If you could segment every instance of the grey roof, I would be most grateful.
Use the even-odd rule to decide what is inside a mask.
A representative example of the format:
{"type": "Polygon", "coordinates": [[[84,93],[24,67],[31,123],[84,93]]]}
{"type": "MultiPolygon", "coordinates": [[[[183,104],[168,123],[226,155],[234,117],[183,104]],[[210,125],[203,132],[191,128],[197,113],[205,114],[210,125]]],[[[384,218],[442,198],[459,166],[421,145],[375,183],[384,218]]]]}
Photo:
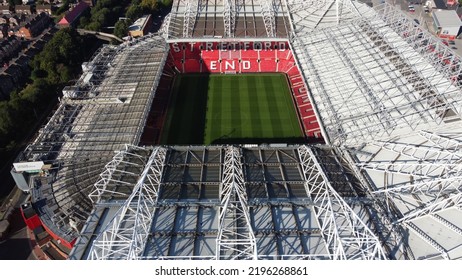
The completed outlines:
{"type": "Polygon", "coordinates": [[[438,27],[458,27],[462,26],[462,22],[455,10],[434,10],[433,12],[432,10],[432,15],[438,27]]]}

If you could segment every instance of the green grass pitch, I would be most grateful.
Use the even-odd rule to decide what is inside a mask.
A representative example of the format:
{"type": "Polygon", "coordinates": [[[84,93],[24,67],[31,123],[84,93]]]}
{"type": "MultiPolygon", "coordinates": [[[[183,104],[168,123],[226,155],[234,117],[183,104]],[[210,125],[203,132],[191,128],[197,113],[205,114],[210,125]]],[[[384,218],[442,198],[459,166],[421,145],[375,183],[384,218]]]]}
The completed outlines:
{"type": "Polygon", "coordinates": [[[303,136],[286,79],[283,74],[241,74],[237,75],[205,74],[185,74],[176,76],[172,90],[172,94],[165,123],[159,144],[180,145],[196,144],[200,145],[219,144],[289,142],[295,139],[301,140],[303,136]]]}

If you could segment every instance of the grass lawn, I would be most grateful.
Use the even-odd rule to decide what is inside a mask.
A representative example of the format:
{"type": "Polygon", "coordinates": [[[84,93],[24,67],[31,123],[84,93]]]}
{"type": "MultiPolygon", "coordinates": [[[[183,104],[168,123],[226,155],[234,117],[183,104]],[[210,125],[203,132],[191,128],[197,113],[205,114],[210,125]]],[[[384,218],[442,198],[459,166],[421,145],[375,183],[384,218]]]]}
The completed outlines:
{"type": "Polygon", "coordinates": [[[294,139],[301,139],[303,136],[285,76],[281,74],[251,74],[229,75],[189,74],[185,75],[177,75],[175,79],[168,113],[161,138],[161,144],[178,144],[182,145],[197,144],[256,143],[289,142],[294,139]]]}

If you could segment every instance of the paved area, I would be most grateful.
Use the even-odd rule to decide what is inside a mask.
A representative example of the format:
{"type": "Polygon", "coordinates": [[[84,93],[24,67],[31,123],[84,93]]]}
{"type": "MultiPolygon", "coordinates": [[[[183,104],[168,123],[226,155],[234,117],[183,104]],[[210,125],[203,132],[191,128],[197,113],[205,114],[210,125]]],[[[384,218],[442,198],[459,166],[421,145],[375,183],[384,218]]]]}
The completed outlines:
{"type": "Polygon", "coordinates": [[[28,196],[23,193],[19,190],[16,187],[2,206],[2,208],[9,208],[13,209],[11,216],[9,219],[10,227],[6,239],[0,242],[0,260],[30,260],[47,259],[47,257],[36,243],[33,232],[28,229],[22,218],[19,207],[28,199],[28,196]]]}
{"type": "Polygon", "coordinates": [[[11,226],[9,232],[9,238],[4,241],[0,242],[0,260],[20,260],[35,259],[35,256],[32,255],[30,244],[30,240],[28,236],[27,228],[21,216],[19,209],[15,209],[12,215],[10,222],[11,226]]]}
{"type": "MultiPolygon", "coordinates": [[[[425,0],[370,0],[374,6],[379,5],[385,1],[390,4],[394,5],[402,10],[405,14],[414,19],[417,19],[423,27],[431,33],[435,35],[435,30],[433,24],[433,19],[431,13],[426,13],[424,9],[425,0]],[[408,7],[411,2],[415,9],[415,12],[410,12],[408,7]]],[[[462,55],[462,39],[454,39],[455,45],[450,45],[449,47],[454,50],[457,54],[462,55]]],[[[459,15],[462,15],[462,7],[453,6],[448,8],[456,11],[459,15]]]]}

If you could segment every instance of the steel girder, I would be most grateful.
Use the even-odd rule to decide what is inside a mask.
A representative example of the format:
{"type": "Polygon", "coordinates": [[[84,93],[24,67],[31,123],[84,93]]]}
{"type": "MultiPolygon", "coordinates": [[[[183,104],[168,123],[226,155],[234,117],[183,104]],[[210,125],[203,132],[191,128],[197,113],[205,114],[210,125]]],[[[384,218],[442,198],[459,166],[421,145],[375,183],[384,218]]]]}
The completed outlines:
{"type": "Polygon", "coordinates": [[[267,36],[271,38],[276,37],[276,21],[275,19],[274,0],[259,0],[262,10],[262,14],[266,30],[267,36]]]}
{"type": "Polygon", "coordinates": [[[97,181],[94,185],[95,188],[89,195],[90,200],[94,203],[98,202],[103,194],[114,194],[123,195],[123,193],[119,193],[107,190],[107,186],[110,182],[123,184],[127,184],[126,182],[116,181],[112,178],[115,172],[121,172],[126,173],[130,175],[135,176],[140,175],[127,172],[128,171],[118,170],[117,167],[122,163],[133,165],[137,165],[135,163],[124,161],[125,157],[129,155],[140,158],[142,158],[142,156],[131,153],[130,150],[135,149],[141,149],[135,146],[129,145],[125,145],[125,150],[118,151],[111,161],[105,165],[104,171],[100,175],[101,179],[97,181]]]}
{"type": "Polygon", "coordinates": [[[229,37],[234,37],[235,28],[236,16],[236,9],[234,0],[224,0],[224,37],[231,38],[229,37]]]}
{"type": "MultiPolygon", "coordinates": [[[[462,72],[460,56],[453,50],[443,44],[441,40],[434,36],[429,32],[421,28],[417,25],[408,17],[403,14],[400,10],[396,9],[390,4],[387,3],[381,6],[377,10],[382,20],[384,20],[388,26],[396,32],[427,61],[431,63],[436,69],[448,78],[457,78],[462,72]]],[[[461,88],[461,84],[458,79],[454,79],[454,84],[461,88]]]]}
{"type": "Polygon", "coordinates": [[[172,18],[172,14],[170,13],[165,17],[161,27],[160,30],[160,32],[162,36],[164,39],[168,39],[170,34],[169,33],[171,20],[172,18]]]}
{"type": "Polygon", "coordinates": [[[427,215],[436,214],[440,212],[449,208],[456,207],[460,209],[462,206],[462,193],[461,192],[457,193],[454,193],[440,197],[433,198],[419,202],[423,204],[423,206],[418,207],[404,214],[405,215],[394,223],[406,223],[413,220],[427,215]]]}
{"type": "Polygon", "coordinates": [[[216,256],[217,259],[257,259],[257,249],[255,237],[251,225],[243,174],[240,149],[236,147],[228,146],[225,150],[225,155],[221,191],[221,204],[219,212],[219,221],[217,241],[216,256]]]}
{"type": "Polygon", "coordinates": [[[304,25],[312,29],[316,29],[322,21],[323,22],[334,24],[339,24],[342,19],[349,19],[353,14],[359,16],[361,15],[351,0],[307,0],[309,1],[301,0],[286,0],[287,7],[288,7],[292,14],[296,14],[297,12],[302,11],[307,14],[309,18],[300,17],[300,15],[296,15],[298,24],[296,25],[304,25]]]}
{"type": "Polygon", "coordinates": [[[334,260],[359,259],[386,259],[385,254],[379,240],[368,227],[354,211],[333,188],[311,149],[306,146],[300,146],[298,149],[300,160],[305,178],[305,188],[308,195],[314,201],[314,212],[320,226],[321,232],[326,244],[326,249],[330,254],[330,258],[334,260]]]}
{"type": "Polygon", "coordinates": [[[375,139],[385,139],[406,131],[438,126],[461,117],[460,103],[462,102],[461,87],[456,80],[462,68],[460,56],[455,53],[425,31],[418,27],[402,13],[391,8],[382,10],[380,14],[369,14],[348,24],[340,25],[328,31],[322,29],[316,32],[296,31],[294,43],[295,51],[301,62],[314,99],[318,105],[331,142],[337,145],[357,145],[375,139]],[[368,98],[367,92],[356,90],[361,82],[351,74],[354,70],[350,69],[352,63],[361,70],[361,75],[367,82],[365,90],[370,91],[375,98],[368,98]],[[391,67],[383,67],[380,63],[383,56],[389,59],[391,67]],[[345,61],[338,49],[349,55],[349,61],[345,61]],[[393,122],[388,118],[382,119],[382,115],[391,115],[393,122]],[[377,79],[379,71],[384,78],[377,79]],[[375,47],[363,48],[371,43],[375,47]],[[338,40],[328,40],[334,36],[338,40]],[[339,55],[331,55],[334,50],[339,55]],[[317,56],[309,56],[314,52],[317,56]],[[413,43],[417,39],[419,43],[413,43]]]}
{"type": "Polygon", "coordinates": [[[388,177],[396,174],[408,177],[408,181],[397,185],[389,185],[386,183],[385,188],[376,191],[375,194],[384,194],[392,201],[395,199],[402,200],[402,195],[411,196],[415,199],[418,204],[415,208],[405,213],[395,223],[406,222],[427,215],[437,213],[448,208],[462,206],[462,153],[459,148],[461,143],[454,139],[448,139],[435,133],[419,132],[418,134],[423,137],[425,142],[416,144],[410,143],[398,143],[392,140],[388,141],[378,141],[371,146],[395,154],[395,158],[389,159],[385,161],[375,162],[361,162],[356,164],[361,170],[382,172],[388,177]]]}
{"type": "Polygon", "coordinates": [[[184,3],[185,1],[185,7],[186,9],[184,13],[183,34],[183,38],[188,38],[192,37],[192,35],[194,28],[198,12],[198,5],[197,0],[183,0],[184,3]]]}
{"type": "Polygon", "coordinates": [[[150,230],[151,225],[158,196],[158,190],[161,182],[164,163],[166,156],[166,149],[161,147],[156,147],[153,150],[129,198],[117,212],[105,229],[96,238],[93,242],[88,259],[98,259],[102,260],[113,259],[118,259],[129,260],[138,259],[142,256],[150,230]]]}

